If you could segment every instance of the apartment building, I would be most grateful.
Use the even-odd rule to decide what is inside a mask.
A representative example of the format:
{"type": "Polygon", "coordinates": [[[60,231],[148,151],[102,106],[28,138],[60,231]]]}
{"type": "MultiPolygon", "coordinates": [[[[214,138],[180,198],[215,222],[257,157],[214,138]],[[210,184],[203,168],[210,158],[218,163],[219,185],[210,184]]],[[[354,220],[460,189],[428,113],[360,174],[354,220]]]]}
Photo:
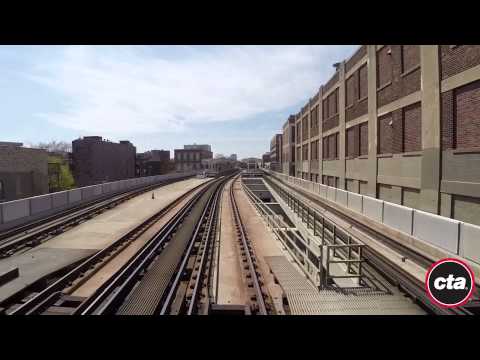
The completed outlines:
{"type": "MultiPolygon", "coordinates": [[[[372,196],[388,201],[480,225],[480,45],[363,45],[349,58],[337,64],[333,75],[294,117],[295,176],[305,179],[372,196]]],[[[284,141],[284,155],[287,148],[284,141]]]]}
{"type": "Polygon", "coordinates": [[[145,176],[151,176],[163,174],[167,173],[169,171],[170,163],[170,150],[152,150],[147,152],[136,154],[136,176],[142,177],[145,176]]]}
{"type": "Polygon", "coordinates": [[[174,152],[175,167],[176,171],[180,172],[196,170],[202,170],[202,160],[207,159],[212,159],[213,155],[210,145],[195,145],[184,145],[184,149],[175,149],[174,152]]]}
{"type": "Polygon", "coordinates": [[[101,136],[88,136],[72,141],[73,175],[74,173],[75,182],[78,187],[93,185],[101,183],[131,178],[135,177],[136,149],[130,141],[121,141],[119,143],[103,140],[101,136]]]}
{"type": "Polygon", "coordinates": [[[282,128],[282,172],[287,175],[291,176],[295,176],[295,116],[291,114],[284,124],[282,128]]]}

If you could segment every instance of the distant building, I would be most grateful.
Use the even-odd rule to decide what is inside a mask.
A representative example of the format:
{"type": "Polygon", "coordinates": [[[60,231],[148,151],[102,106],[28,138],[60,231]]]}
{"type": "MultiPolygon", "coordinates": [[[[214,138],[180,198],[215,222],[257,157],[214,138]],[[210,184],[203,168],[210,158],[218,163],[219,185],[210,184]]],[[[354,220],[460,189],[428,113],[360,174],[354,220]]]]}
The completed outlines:
{"type": "Polygon", "coordinates": [[[211,145],[203,144],[205,145],[192,144],[194,145],[184,145],[184,150],[202,150],[206,151],[211,152],[211,145]]]}
{"type": "Polygon", "coordinates": [[[231,154],[229,158],[230,160],[237,161],[237,154],[231,154]]]}
{"type": "Polygon", "coordinates": [[[282,170],[282,134],[275,134],[271,140],[270,145],[270,169],[281,172],[282,170]]]}
{"type": "Polygon", "coordinates": [[[295,115],[290,115],[287,121],[283,124],[282,153],[282,172],[287,175],[291,176],[295,176],[295,120],[295,115]]]}
{"type": "Polygon", "coordinates": [[[175,170],[178,172],[182,172],[202,169],[202,160],[207,159],[212,159],[213,155],[210,145],[184,145],[183,149],[174,149],[175,170]]]}
{"type": "Polygon", "coordinates": [[[259,167],[262,163],[262,159],[252,157],[250,158],[246,158],[242,159],[240,163],[240,167],[246,169],[254,169],[259,167]]]}
{"type": "Polygon", "coordinates": [[[48,193],[49,188],[48,179],[48,156],[46,151],[38,149],[24,148],[22,143],[0,142],[0,202],[9,201],[48,193]]]}
{"type": "Polygon", "coordinates": [[[170,150],[152,150],[147,152],[136,154],[136,176],[140,177],[158,175],[167,173],[170,169],[170,150]]]}
{"type": "Polygon", "coordinates": [[[267,152],[262,155],[262,167],[270,167],[270,152],[267,152]]]}
{"type": "Polygon", "coordinates": [[[73,170],[76,183],[79,187],[92,185],[100,183],[125,179],[135,177],[135,168],[136,148],[128,141],[120,141],[120,143],[105,141],[99,136],[89,136],[82,139],[73,140],[72,144],[73,170]]]}
{"type": "Polygon", "coordinates": [[[228,170],[231,170],[235,168],[236,162],[237,161],[232,160],[229,158],[217,158],[215,159],[206,159],[202,160],[202,169],[206,171],[204,172],[208,175],[218,174],[228,170]]]}

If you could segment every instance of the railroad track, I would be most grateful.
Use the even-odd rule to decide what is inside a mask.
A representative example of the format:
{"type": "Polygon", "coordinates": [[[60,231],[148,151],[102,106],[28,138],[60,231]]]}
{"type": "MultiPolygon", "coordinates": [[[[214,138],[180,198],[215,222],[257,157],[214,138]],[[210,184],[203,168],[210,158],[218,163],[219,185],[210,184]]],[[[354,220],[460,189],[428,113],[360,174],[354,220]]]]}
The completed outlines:
{"type": "Polygon", "coordinates": [[[266,293],[262,288],[262,282],[263,284],[261,273],[256,263],[256,259],[252,245],[244,226],[235,196],[233,183],[239,178],[237,176],[232,182],[230,189],[230,198],[237,237],[241,258],[241,269],[247,284],[247,290],[249,302],[247,304],[252,314],[267,315],[271,309],[270,302],[266,293]]]}
{"type": "MultiPolygon", "coordinates": [[[[225,184],[238,178],[234,174],[199,186],[196,192],[186,201],[187,194],[173,202],[168,207],[138,226],[113,244],[88,259],[42,291],[32,296],[25,302],[7,313],[13,315],[53,314],[90,315],[116,314],[123,315],[186,315],[220,313],[222,309],[213,303],[212,290],[214,286],[212,279],[214,271],[214,245],[218,229],[220,201],[225,184]],[[170,211],[178,207],[182,204],[181,208],[164,224],[158,232],[113,274],[107,279],[88,297],[76,296],[74,291],[80,288],[113,259],[170,211]]],[[[232,186],[229,195],[232,206],[232,221],[234,221],[241,256],[240,261],[247,288],[248,300],[244,314],[267,315],[271,308],[268,294],[262,287],[262,276],[257,266],[253,249],[245,230],[232,186]]]]}
{"type": "Polygon", "coordinates": [[[183,180],[188,177],[164,181],[159,183],[113,196],[114,197],[101,198],[85,204],[83,204],[65,211],[28,224],[11,229],[0,234],[0,258],[8,257],[12,255],[36,246],[69,229],[89,219],[130,199],[160,186],[164,186],[177,181],[183,180]]]}
{"type": "MultiPolygon", "coordinates": [[[[204,289],[202,280],[206,262],[196,260],[207,257],[209,235],[216,216],[216,206],[218,202],[218,196],[226,179],[222,178],[214,181],[197,196],[166,226],[165,230],[144,249],[104,286],[77,308],[74,313],[79,315],[100,314],[140,315],[195,314],[196,306],[201,296],[200,291],[204,289]],[[194,281],[193,288],[189,285],[194,281]]],[[[202,299],[209,299],[205,295],[202,299]]]]}
{"type": "Polygon", "coordinates": [[[94,276],[99,273],[102,269],[135,242],[145,235],[150,236],[148,232],[154,230],[153,240],[164,235],[170,230],[169,225],[176,222],[182,214],[186,213],[191,204],[196,201],[198,194],[208,187],[208,183],[197,186],[181,196],[169,204],[159,212],[155,214],[127,233],[109,246],[93,255],[46,288],[38,292],[30,294],[27,298],[28,300],[22,304],[18,304],[19,295],[7,300],[2,306],[11,308],[13,304],[17,303],[13,310],[6,312],[13,315],[32,314],[69,314],[74,312],[76,308],[85,300],[85,297],[72,295],[76,290],[87,282],[94,276]],[[180,210],[159,230],[154,229],[156,224],[170,213],[176,210],[180,206],[180,210]]]}

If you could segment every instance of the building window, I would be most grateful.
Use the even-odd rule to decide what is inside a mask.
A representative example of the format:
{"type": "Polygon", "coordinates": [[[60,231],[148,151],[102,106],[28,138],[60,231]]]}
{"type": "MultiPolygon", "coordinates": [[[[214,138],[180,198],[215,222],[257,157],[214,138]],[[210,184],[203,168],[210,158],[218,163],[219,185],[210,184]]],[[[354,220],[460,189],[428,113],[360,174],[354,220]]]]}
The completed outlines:
{"type": "Polygon", "coordinates": [[[417,67],[420,63],[420,47],[417,45],[401,45],[401,58],[402,74],[417,67]]]}

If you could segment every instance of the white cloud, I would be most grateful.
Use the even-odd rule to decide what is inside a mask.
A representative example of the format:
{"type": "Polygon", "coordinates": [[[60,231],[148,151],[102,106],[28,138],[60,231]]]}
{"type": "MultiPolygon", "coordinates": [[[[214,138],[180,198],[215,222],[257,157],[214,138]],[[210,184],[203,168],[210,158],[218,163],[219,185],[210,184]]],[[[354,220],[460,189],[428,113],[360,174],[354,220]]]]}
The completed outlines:
{"type": "Polygon", "coordinates": [[[165,132],[180,132],[192,124],[239,120],[272,111],[280,111],[307,99],[333,74],[332,64],[351,54],[355,47],[313,46],[271,46],[161,47],[127,46],[123,47],[71,46],[65,49],[60,59],[50,59],[35,66],[30,78],[52,88],[65,96],[66,102],[57,113],[38,114],[59,126],[83,132],[123,136],[134,134],[165,132]]]}

